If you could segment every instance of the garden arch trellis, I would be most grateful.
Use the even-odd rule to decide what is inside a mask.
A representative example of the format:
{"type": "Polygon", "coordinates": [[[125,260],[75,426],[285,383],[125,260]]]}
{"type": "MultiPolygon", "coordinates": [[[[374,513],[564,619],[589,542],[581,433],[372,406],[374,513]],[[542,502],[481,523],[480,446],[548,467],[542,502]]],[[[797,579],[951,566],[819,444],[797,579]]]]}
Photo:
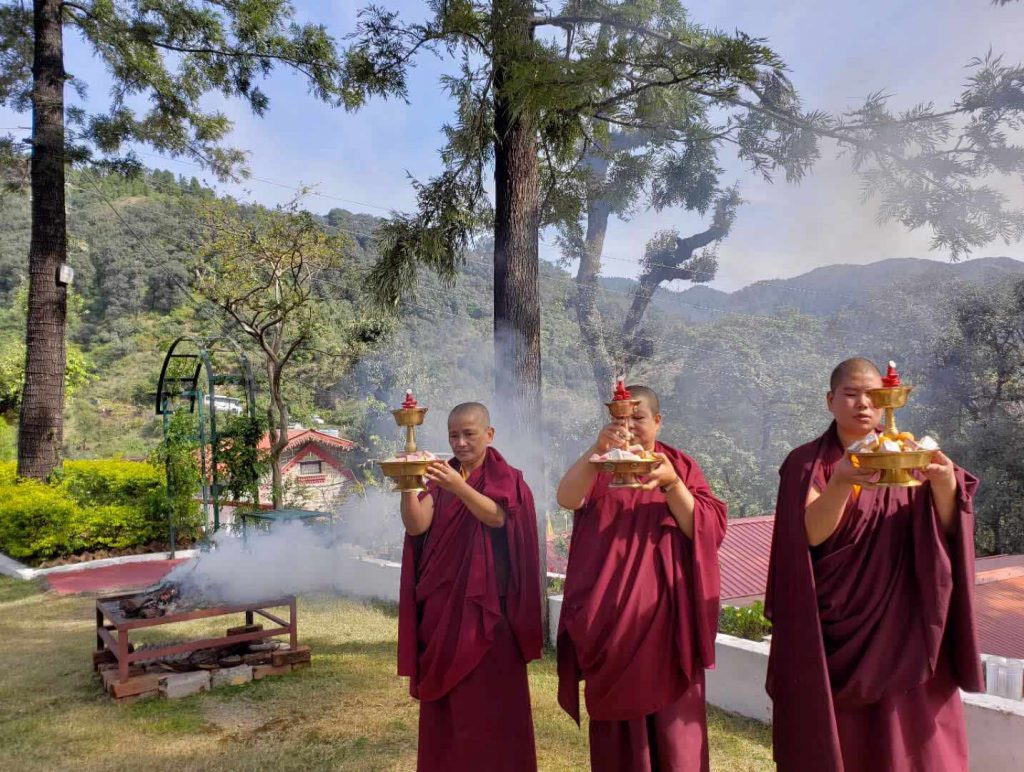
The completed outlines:
{"type": "MultiPolygon", "coordinates": [[[[215,533],[220,527],[220,494],[218,450],[220,437],[217,427],[217,386],[233,386],[239,389],[245,404],[242,410],[251,420],[255,420],[255,382],[251,365],[244,351],[232,339],[224,337],[206,338],[183,336],[176,339],[168,349],[160,373],[156,395],[156,414],[162,418],[164,443],[168,444],[168,432],[171,416],[181,409],[197,415],[198,432],[193,439],[198,443],[200,464],[202,505],[205,520],[208,526],[212,509],[212,529],[215,533]],[[224,369],[229,362],[235,366],[228,372],[218,371],[216,365],[224,369]]],[[[173,556],[176,537],[174,519],[169,517],[170,550],[173,556]]]]}

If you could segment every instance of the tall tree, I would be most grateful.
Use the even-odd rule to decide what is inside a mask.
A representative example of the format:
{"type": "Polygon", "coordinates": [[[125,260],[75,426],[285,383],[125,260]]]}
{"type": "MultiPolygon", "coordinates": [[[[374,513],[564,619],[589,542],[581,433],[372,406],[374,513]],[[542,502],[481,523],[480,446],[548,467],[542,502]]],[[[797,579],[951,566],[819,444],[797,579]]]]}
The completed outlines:
{"type": "Polygon", "coordinates": [[[739,84],[756,81],[762,68],[780,66],[767,46],[740,34],[730,36],[691,27],[675,1],[612,4],[572,3],[571,7],[590,9],[591,17],[537,15],[532,2],[504,0],[483,3],[435,0],[429,4],[431,16],[425,23],[406,21],[373,5],[362,12],[356,39],[347,53],[346,71],[354,108],[372,96],[407,96],[407,72],[417,52],[449,53],[460,61],[459,75],[442,80],[456,103],[456,119],[445,127],[444,171],[426,183],[416,183],[419,209],[412,215],[396,215],[380,230],[380,259],[370,279],[379,298],[391,304],[414,285],[417,265],[425,265],[449,280],[457,274],[467,246],[477,234],[489,229],[494,236],[495,348],[495,393],[516,417],[515,431],[540,439],[540,342],[537,249],[540,228],[554,216],[567,220],[566,208],[580,214],[580,197],[560,190],[560,185],[578,186],[579,151],[593,144],[589,134],[594,118],[605,120],[622,106],[647,99],[647,85],[659,73],[667,73],[666,89],[700,88],[712,92],[732,92],[739,84]],[[574,35],[578,28],[603,26],[619,30],[617,37],[574,35]],[[490,202],[484,180],[488,167],[493,169],[494,207],[490,202]],[[549,33],[568,29],[566,48],[549,33]],[[557,172],[541,187],[541,166],[557,172]],[[631,67],[635,79],[623,78],[620,72],[631,67]],[[603,15],[600,24],[593,24],[594,13],[603,15]]]}
{"type": "Polygon", "coordinates": [[[269,397],[267,407],[270,446],[269,459],[272,476],[272,498],[275,509],[283,505],[283,483],[280,457],[287,445],[290,414],[286,388],[286,374],[293,371],[303,355],[308,355],[328,336],[337,350],[331,351],[333,364],[342,370],[379,338],[384,329],[372,319],[354,318],[330,332],[325,329],[325,282],[345,263],[348,240],[344,236],[327,234],[313,215],[298,208],[295,203],[284,209],[246,211],[228,201],[214,201],[204,204],[201,213],[208,230],[190,268],[190,286],[197,297],[222,311],[230,326],[250,341],[261,360],[269,397]]]}
{"type": "Polygon", "coordinates": [[[67,255],[64,191],[67,164],[93,162],[128,171],[141,167],[130,148],[145,143],[163,152],[199,161],[223,178],[241,171],[244,154],[222,145],[232,125],[223,112],[204,110],[200,101],[211,92],[245,101],[258,116],[265,112],[269,101],[258,85],[278,64],[304,75],[314,97],[330,102],[343,98],[334,43],[321,25],[297,23],[289,0],[238,0],[229,4],[212,0],[34,0],[30,8],[19,0],[6,0],[0,7],[0,42],[6,43],[0,59],[0,104],[32,114],[31,145],[32,230],[29,255],[29,302],[26,332],[26,367],[19,429],[18,474],[43,479],[59,466],[63,433],[66,303],[67,291],[57,274],[67,255]],[[65,70],[64,28],[73,28],[105,67],[113,85],[107,110],[91,112],[64,102],[64,85],[69,81],[83,96],[86,85],[65,70]],[[136,107],[147,99],[151,105],[142,112],[136,107]]]}

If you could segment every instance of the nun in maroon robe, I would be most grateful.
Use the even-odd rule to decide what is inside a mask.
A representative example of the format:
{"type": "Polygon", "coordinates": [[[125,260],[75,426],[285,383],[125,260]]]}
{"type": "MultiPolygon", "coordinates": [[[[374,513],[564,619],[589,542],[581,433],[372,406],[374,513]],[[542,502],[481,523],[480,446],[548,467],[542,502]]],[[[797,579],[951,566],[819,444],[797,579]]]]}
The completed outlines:
{"type": "MultiPolygon", "coordinates": [[[[534,500],[521,472],[510,466],[496,450],[488,448],[482,465],[472,471],[465,480],[475,490],[497,503],[505,514],[505,526],[491,529],[475,517],[457,496],[431,483],[420,497],[433,497],[433,520],[427,533],[406,537],[401,576],[398,653],[398,674],[410,677],[410,694],[420,700],[418,767],[419,772],[529,772],[537,769],[526,663],[541,656],[542,639],[538,550],[534,500]]],[[[449,464],[458,471],[461,463],[455,458],[449,464]]]]}
{"type": "Polygon", "coordinates": [[[844,453],[835,421],[821,437],[794,450],[782,465],[766,598],[766,612],[773,624],[766,690],[773,699],[774,758],[782,772],[956,772],[967,769],[967,743],[959,688],[975,692],[983,689],[973,612],[974,557],[972,500],[977,479],[956,467],[956,532],[946,535],[941,526],[928,481],[919,487],[862,488],[849,499],[837,528],[823,543],[809,548],[804,515],[811,486],[822,492],[844,453]]]}
{"type": "Polygon", "coordinates": [[[718,550],[726,529],[726,505],[713,495],[697,463],[685,454],[658,441],[653,450],[664,455],[694,499],[694,538],[686,537],[667,505],[665,492],[609,487],[613,475],[600,473],[581,507],[575,513],[557,644],[560,705],[575,721],[580,722],[579,681],[585,680],[585,701],[590,720],[591,769],[600,772],[652,772],[658,770],[708,770],[708,752],[703,669],[713,667],[720,595],[718,550]]]}

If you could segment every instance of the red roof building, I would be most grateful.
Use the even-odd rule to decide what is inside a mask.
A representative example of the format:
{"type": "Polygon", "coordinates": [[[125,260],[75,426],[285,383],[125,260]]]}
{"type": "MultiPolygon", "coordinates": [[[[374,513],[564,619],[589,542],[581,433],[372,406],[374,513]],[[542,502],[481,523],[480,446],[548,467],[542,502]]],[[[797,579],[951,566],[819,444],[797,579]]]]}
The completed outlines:
{"type": "MultiPolygon", "coordinates": [[[[333,503],[341,489],[353,482],[355,478],[344,462],[343,454],[354,449],[354,442],[320,430],[303,428],[288,430],[288,443],[281,456],[282,472],[286,487],[291,485],[293,503],[315,508],[328,507],[333,503]]],[[[271,484],[269,476],[261,483],[261,497],[269,500],[271,484]]],[[[270,435],[265,435],[257,446],[262,450],[270,450],[270,435]]]]}
{"type": "Polygon", "coordinates": [[[723,603],[740,606],[748,605],[756,600],[763,600],[771,545],[774,516],[753,517],[729,519],[727,526],[726,535],[719,551],[721,574],[721,598],[723,603]]]}
{"type": "MultiPolygon", "coordinates": [[[[1004,555],[976,559],[975,613],[982,652],[988,654],[1024,659],[1024,555],[1004,555]]],[[[721,569],[721,599],[723,604],[744,605],[763,599],[768,570],[774,516],[729,519],[726,536],[719,553],[721,569]]]]}

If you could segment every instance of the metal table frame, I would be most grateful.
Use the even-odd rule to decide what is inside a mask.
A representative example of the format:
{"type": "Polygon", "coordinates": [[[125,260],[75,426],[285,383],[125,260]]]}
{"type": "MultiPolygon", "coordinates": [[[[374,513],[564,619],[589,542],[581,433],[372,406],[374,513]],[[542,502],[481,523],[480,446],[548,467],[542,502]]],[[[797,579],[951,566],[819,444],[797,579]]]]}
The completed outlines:
{"type": "Polygon", "coordinates": [[[132,594],[96,599],[96,651],[110,650],[118,662],[118,682],[127,680],[131,664],[198,650],[266,639],[287,634],[292,650],[298,646],[297,629],[296,598],[292,596],[249,604],[236,604],[198,609],[151,618],[126,618],[120,610],[119,601],[132,594]],[[164,645],[151,645],[140,651],[129,652],[129,634],[132,630],[244,612],[246,625],[252,625],[257,614],[278,626],[258,631],[164,645]],[[289,619],[285,621],[267,609],[284,606],[289,607],[289,619]]]}

